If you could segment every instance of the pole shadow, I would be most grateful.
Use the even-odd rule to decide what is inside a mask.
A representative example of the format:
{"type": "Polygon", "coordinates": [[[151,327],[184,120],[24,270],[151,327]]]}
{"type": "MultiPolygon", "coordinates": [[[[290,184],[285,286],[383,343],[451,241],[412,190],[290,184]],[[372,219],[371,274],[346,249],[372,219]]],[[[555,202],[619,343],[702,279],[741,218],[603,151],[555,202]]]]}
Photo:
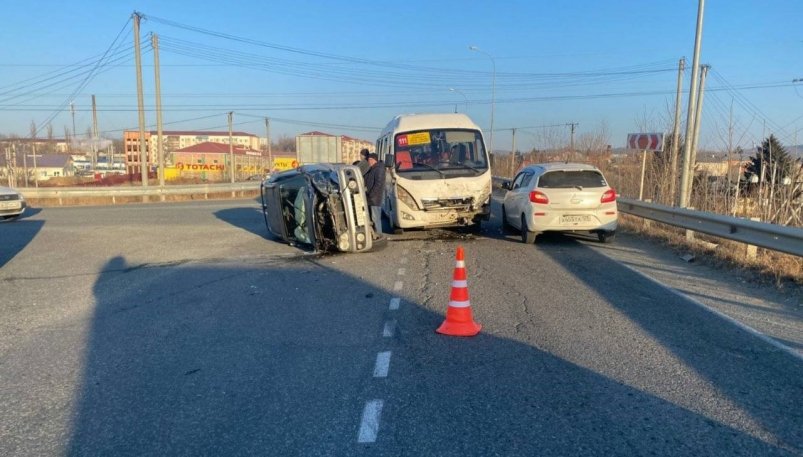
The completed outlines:
{"type": "Polygon", "coordinates": [[[745,411],[764,429],[774,436],[779,446],[798,453],[803,453],[803,428],[798,411],[803,410],[803,364],[800,360],[726,321],[703,307],[680,297],[667,300],[667,293],[652,281],[634,273],[624,266],[569,236],[555,235],[539,239],[536,249],[584,283],[706,380],[726,398],[745,411]],[[633,293],[642,297],[636,305],[631,298],[633,293]],[[728,331],[710,333],[710,328],[724,328],[728,331]],[[783,367],[787,370],[782,376],[778,376],[777,367],[783,367]],[[757,365],[766,369],[756,369],[757,365]]]}
{"type": "MultiPolygon", "coordinates": [[[[399,330],[392,339],[382,339],[382,327],[391,315],[387,304],[395,293],[328,267],[314,258],[278,259],[250,265],[171,265],[149,268],[131,268],[121,256],[107,262],[93,288],[96,304],[85,346],[83,369],[65,456],[121,455],[259,455],[282,456],[335,455],[714,455],[789,455],[789,451],[523,343],[484,334],[472,339],[449,338],[433,333],[443,317],[418,303],[405,301],[397,314],[399,330]],[[371,444],[356,443],[361,413],[367,400],[384,399],[378,440],[371,444]],[[390,377],[381,380],[372,377],[376,354],[390,345],[395,348],[390,377]],[[332,297],[349,297],[332,306],[332,297]]],[[[767,385],[754,402],[748,402],[745,382],[725,377],[745,375],[738,360],[734,369],[712,367],[683,342],[669,335],[665,316],[650,316],[648,311],[625,309],[630,315],[757,417],[766,419],[764,425],[800,450],[799,429],[777,428],[759,408],[800,410],[801,397],[795,382],[752,379],[767,385]]],[[[592,283],[614,303],[618,295],[592,283]]],[[[705,349],[706,356],[716,361],[719,356],[705,349]]],[[[575,264],[563,262],[583,277],[575,264]]],[[[0,448],[12,456],[16,449],[0,448]]]]}

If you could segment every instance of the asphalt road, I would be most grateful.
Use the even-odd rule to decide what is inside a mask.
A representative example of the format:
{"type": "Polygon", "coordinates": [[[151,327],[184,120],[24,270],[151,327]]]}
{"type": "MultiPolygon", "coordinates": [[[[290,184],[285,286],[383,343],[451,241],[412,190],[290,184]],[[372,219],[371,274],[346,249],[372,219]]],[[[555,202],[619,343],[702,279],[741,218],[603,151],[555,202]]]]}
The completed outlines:
{"type": "MultiPolygon", "coordinates": [[[[671,262],[645,248],[635,255],[626,236],[616,251],[578,237],[555,236],[529,247],[500,232],[496,219],[477,236],[459,231],[410,232],[395,237],[372,253],[348,255],[315,255],[267,238],[258,204],[252,200],[80,208],[47,208],[0,229],[0,456],[178,455],[380,456],[519,455],[803,455],[803,361],[795,353],[782,349],[632,270],[671,262]],[[483,332],[470,339],[434,334],[446,311],[457,245],[465,247],[471,304],[483,332]]],[[[773,310],[786,307],[790,340],[800,337],[795,305],[769,298],[773,310]]]]}

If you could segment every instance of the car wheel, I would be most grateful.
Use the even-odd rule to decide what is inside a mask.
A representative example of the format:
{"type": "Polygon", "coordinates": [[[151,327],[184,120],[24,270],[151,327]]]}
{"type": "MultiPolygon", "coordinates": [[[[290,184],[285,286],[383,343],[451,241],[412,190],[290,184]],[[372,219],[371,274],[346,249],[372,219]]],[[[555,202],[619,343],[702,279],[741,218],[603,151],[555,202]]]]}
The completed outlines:
{"type": "Polygon", "coordinates": [[[537,232],[529,231],[527,225],[526,220],[524,215],[522,215],[521,220],[521,238],[523,243],[528,244],[533,244],[537,236],[537,232]]]}
{"type": "Polygon", "coordinates": [[[614,231],[601,231],[597,233],[597,234],[599,242],[604,243],[610,243],[614,241],[616,232],[614,231]]]}
{"type": "Polygon", "coordinates": [[[512,228],[512,227],[508,221],[506,212],[504,204],[502,206],[502,223],[501,221],[503,233],[510,233],[512,228]]]}

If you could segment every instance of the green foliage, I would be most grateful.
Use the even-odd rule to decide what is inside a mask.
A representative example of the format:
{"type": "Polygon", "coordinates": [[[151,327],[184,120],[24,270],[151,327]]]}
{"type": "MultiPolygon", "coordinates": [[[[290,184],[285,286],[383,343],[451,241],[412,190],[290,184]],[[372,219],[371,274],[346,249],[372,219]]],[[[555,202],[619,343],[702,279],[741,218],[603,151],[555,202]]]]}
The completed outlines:
{"type": "Polygon", "coordinates": [[[757,176],[760,182],[772,182],[774,173],[774,182],[779,183],[786,177],[791,175],[793,160],[784,147],[773,134],[769,136],[757,150],[755,156],[751,157],[745,171],[745,179],[749,181],[751,177],[757,176]]]}

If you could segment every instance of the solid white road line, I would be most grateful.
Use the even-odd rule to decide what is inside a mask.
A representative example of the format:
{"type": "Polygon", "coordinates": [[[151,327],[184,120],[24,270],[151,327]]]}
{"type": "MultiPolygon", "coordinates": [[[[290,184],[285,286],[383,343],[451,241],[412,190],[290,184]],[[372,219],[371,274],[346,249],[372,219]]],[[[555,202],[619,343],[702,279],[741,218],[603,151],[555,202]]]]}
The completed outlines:
{"type": "Polygon", "coordinates": [[[396,325],[396,320],[391,320],[386,322],[383,331],[383,337],[393,337],[395,331],[396,325]]]}
{"type": "Polygon", "coordinates": [[[391,310],[398,310],[400,305],[400,298],[398,297],[393,297],[395,298],[391,298],[389,308],[391,310]]]}
{"type": "Polygon", "coordinates": [[[358,436],[358,443],[372,443],[376,441],[380,420],[381,411],[383,406],[383,400],[372,400],[367,402],[364,408],[358,436]]]}
{"type": "Polygon", "coordinates": [[[391,355],[391,351],[385,351],[377,353],[376,363],[374,371],[374,378],[380,377],[381,378],[387,377],[388,374],[391,355]]]}

